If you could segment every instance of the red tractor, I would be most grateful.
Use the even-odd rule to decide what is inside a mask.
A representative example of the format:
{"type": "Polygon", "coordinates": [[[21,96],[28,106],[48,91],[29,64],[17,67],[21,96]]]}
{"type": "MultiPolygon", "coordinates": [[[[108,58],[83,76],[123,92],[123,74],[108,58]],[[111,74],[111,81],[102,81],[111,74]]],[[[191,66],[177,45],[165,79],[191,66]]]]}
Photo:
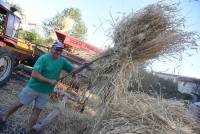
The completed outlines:
{"type": "MultiPolygon", "coordinates": [[[[15,66],[17,66],[20,62],[20,64],[24,64],[30,66],[32,66],[35,62],[39,56],[45,53],[43,50],[45,49],[48,51],[49,48],[44,46],[35,44],[25,40],[17,38],[17,32],[19,29],[20,23],[20,19],[15,13],[16,9],[15,7],[11,7],[2,1],[0,1],[0,86],[1,86],[6,83],[9,79],[15,66]]],[[[60,32],[56,32],[58,39],[64,43],[65,45],[65,50],[63,56],[65,57],[74,64],[79,65],[83,62],[88,58],[100,52],[102,50],[100,49],[95,47],[85,42],[60,32]]]]}
{"type": "Polygon", "coordinates": [[[19,63],[25,63],[28,65],[32,65],[37,57],[43,53],[43,51],[42,51],[36,47],[36,45],[31,44],[31,43],[24,40],[21,40],[17,38],[17,32],[19,28],[20,24],[20,18],[16,15],[15,14],[16,9],[15,7],[11,7],[2,1],[0,1],[0,86],[7,82],[11,75],[13,68],[19,63]]]}

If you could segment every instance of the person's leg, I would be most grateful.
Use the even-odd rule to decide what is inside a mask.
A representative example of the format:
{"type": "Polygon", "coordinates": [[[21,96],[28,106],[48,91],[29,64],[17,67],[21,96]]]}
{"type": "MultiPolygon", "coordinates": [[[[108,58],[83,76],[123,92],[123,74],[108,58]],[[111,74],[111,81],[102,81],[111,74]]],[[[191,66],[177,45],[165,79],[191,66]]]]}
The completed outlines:
{"type": "Polygon", "coordinates": [[[31,115],[30,120],[29,127],[31,131],[32,129],[32,128],[36,123],[43,108],[46,104],[48,100],[48,94],[41,93],[37,92],[34,92],[38,95],[37,96],[35,100],[35,104],[31,115]]]}
{"type": "Polygon", "coordinates": [[[15,112],[21,107],[24,105],[18,100],[17,102],[16,102],[8,108],[8,110],[4,113],[3,117],[0,117],[3,119],[1,119],[4,123],[8,118],[9,116],[15,112]]]}
{"type": "Polygon", "coordinates": [[[28,87],[26,87],[20,92],[19,96],[19,100],[18,100],[8,108],[9,109],[5,111],[7,112],[3,113],[4,114],[0,117],[0,121],[1,123],[6,122],[6,121],[10,115],[11,115],[15,112],[21,107],[24,105],[28,105],[29,104],[33,101],[35,97],[34,94],[33,94],[29,91],[28,87]]]}
{"type": "Polygon", "coordinates": [[[29,128],[31,129],[36,123],[42,110],[43,109],[37,108],[35,105],[32,111],[32,112],[29,123],[29,128]]]}

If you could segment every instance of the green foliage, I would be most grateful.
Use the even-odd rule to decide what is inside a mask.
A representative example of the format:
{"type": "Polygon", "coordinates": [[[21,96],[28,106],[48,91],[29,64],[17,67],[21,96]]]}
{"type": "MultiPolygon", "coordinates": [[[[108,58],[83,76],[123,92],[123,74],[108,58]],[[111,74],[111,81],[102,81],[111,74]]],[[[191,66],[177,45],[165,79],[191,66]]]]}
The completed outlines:
{"type": "Polygon", "coordinates": [[[4,27],[3,23],[4,25],[4,15],[2,14],[0,14],[0,34],[3,34],[4,27]]]}
{"type": "Polygon", "coordinates": [[[44,38],[39,35],[35,30],[26,31],[20,30],[18,33],[18,37],[29,41],[33,43],[45,46],[48,46],[48,41],[44,38]]]}
{"type": "Polygon", "coordinates": [[[85,33],[87,32],[87,28],[86,28],[84,23],[83,22],[77,23],[72,31],[71,30],[69,34],[73,36],[78,38],[83,39],[85,38],[85,33]]]}
{"type": "Polygon", "coordinates": [[[81,20],[81,13],[79,9],[77,8],[66,8],[68,9],[64,9],[61,13],[61,16],[64,17],[69,16],[69,17],[77,22],[81,20]]]}
{"type": "Polygon", "coordinates": [[[63,22],[65,18],[69,17],[69,18],[74,20],[75,21],[75,25],[74,23],[72,30],[68,31],[63,31],[66,33],[72,36],[74,36],[81,39],[85,39],[87,31],[87,29],[84,22],[82,21],[81,17],[81,13],[79,9],[77,8],[68,8],[64,10],[60,13],[56,13],[58,14],[53,17],[48,19],[43,22],[43,28],[45,32],[47,37],[49,37],[51,33],[52,33],[56,30],[60,30],[63,29],[64,25],[63,22]]]}

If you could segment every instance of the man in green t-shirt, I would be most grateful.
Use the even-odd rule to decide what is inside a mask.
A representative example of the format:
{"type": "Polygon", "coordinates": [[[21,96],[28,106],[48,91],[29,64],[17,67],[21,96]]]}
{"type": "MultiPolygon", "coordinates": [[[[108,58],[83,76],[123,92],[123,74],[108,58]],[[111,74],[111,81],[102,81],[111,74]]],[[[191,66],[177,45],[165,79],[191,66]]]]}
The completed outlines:
{"type": "Polygon", "coordinates": [[[35,123],[36,123],[42,109],[44,107],[48,100],[49,93],[53,92],[54,87],[59,79],[61,71],[64,70],[69,73],[73,71],[75,73],[79,73],[77,72],[82,71],[78,68],[75,70],[74,66],[67,60],[63,57],[61,56],[64,46],[61,42],[57,41],[53,45],[50,53],[40,56],[34,65],[30,80],[29,81],[25,88],[23,88],[23,89],[19,95],[19,100],[12,105],[5,113],[1,118],[0,116],[0,123],[2,123],[6,121],[10,115],[16,111],[21,107],[24,105],[28,105],[29,104],[33,101],[35,101],[35,105],[32,112],[30,119],[29,128],[31,129],[35,123]]]}

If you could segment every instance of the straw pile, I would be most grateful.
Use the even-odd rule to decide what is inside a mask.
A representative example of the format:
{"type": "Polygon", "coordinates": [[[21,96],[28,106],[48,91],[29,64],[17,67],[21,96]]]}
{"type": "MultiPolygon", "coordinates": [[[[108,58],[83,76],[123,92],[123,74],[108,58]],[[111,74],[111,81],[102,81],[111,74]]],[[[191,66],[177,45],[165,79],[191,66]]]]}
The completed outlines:
{"type": "MultiPolygon", "coordinates": [[[[139,77],[137,76],[142,65],[147,61],[164,55],[173,56],[188,48],[194,48],[197,46],[196,42],[196,34],[192,32],[187,32],[182,30],[184,23],[184,18],[177,18],[177,5],[166,5],[162,3],[156,3],[158,4],[151,5],[139,11],[135,14],[131,14],[125,18],[114,27],[113,39],[114,43],[114,47],[104,53],[111,53],[110,57],[101,60],[92,66],[94,72],[84,71],[84,75],[86,75],[90,84],[87,86],[96,98],[101,102],[94,104],[87,103],[87,106],[94,109],[97,115],[89,121],[95,120],[95,123],[91,124],[81,115],[76,116],[68,114],[67,112],[61,116],[63,120],[59,120],[57,127],[61,125],[62,126],[61,131],[52,131],[63,133],[68,132],[69,134],[84,133],[82,126],[90,126],[87,130],[88,133],[96,134],[101,133],[110,134],[133,133],[188,133],[186,134],[195,133],[199,133],[199,126],[188,116],[186,116],[187,109],[183,102],[170,101],[152,97],[137,90],[132,93],[128,92],[128,88],[130,85],[134,75],[134,81],[137,85],[136,89],[142,89],[142,84],[139,77]],[[80,122],[85,124],[78,125],[73,122],[80,122]]],[[[93,100],[89,100],[90,103],[93,100]]]]}
{"type": "Polygon", "coordinates": [[[56,105],[60,108],[61,112],[58,117],[56,121],[50,124],[50,126],[45,131],[46,134],[56,134],[54,133],[63,134],[87,134],[91,133],[94,122],[94,118],[92,118],[92,116],[86,114],[82,114],[78,112],[72,111],[71,109],[67,108],[63,105],[56,105]]]}
{"type": "MultiPolygon", "coordinates": [[[[127,133],[189,133],[198,133],[199,129],[194,121],[189,117],[184,114],[188,111],[182,103],[173,103],[167,100],[157,99],[146,94],[141,93],[140,90],[135,90],[139,92],[129,93],[128,88],[130,85],[133,77],[138,86],[135,88],[142,89],[142,85],[140,79],[134,74],[138,74],[139,70],[146,61],[163,56],[173,56],[180,53],[184,50],[190,48],[197,48],[196,39],[196,34],[192,32],[183,31],[184,22],[184,18],[178,18],[177,5],[169,5],[161,3],[150,5],[134,14],[131,14],[124,18],[117,24],[115,25],[113,35],[114,47],[104,52],[112,54],[107,58],[102,59],[92,66],[93,72],[86,71],[82,72],[87,76],[89,83],[88,87],[91,93],[97,97],[100,102],[95,104],[86,103],[88,107],[92,107],[95,111],[97,115],[92,119],[96,121],[89,127],[88,132],[93,134],[102,133],[116,134],[127,133]]],[[[66,119],[64,120],[59,120],[58,124],[65,127],[67,129],[59,128],[63,131],[61,133],[67,132],[71,134],[84,132],[82,127],[72,122],[85,122],[85,125],[88,125],[87,121],[83,121],[82,115],[75,116],[73,115],[68,116],[67,112],[61,117],[66,119]],[[74,124],[74,126],[70,126],[70,124],[74,124]],[[76,120],[74,121],[73,116],[76,120]]]]}
{"type": "Polygon", "coordinates": [[[163,100],[159,98],[154,98],[149,96],[145,94],[130,94],[130,95],[119,99],[118,101],[113,102],[109,104],[102,118],[100,125],[92,132],[95,134],[101,133],[106,134],[120,134],[125,133],[144,134],[148,133],[159,134],[163,133],[166,134],[175,134],[179,133],[184,134],[189,134],[198,133],[199,129],[196,123],[190,118],[186,114],[187,110],[183,104],[183,103],[175,101],[163,100]]]}
{"type": "MultiPolygon", "coordinates": [[[[161,100],[155,99],[141,93],[136,95],[132,94],[130,97],[130,92],[127,91],[133,75],[138,73],[140,68],[146,61],[163,56],[173,56],[180,53],[184,50],[190,48],[196,48],[197,46],[196,41],[197,37],[195,33],[182,30],[184,23],[184,18],[178,18],[177,5],[168,5],[161,3],[150,5],[134,14],[131,14],[118,23],[114,29],[113,37],[114,47],[106,52],[113,53],[110,57],[102,60],[93,66],[94,72],[88,74],[92,81],[91,91],[102,99],[101,105],[97,105],[96,111],[97,113],[96,122],[93,129],[93,134],[100,133],[123,133],[127,132],[138,133],[176,133],[183,130],[183,126],[190,130],[183,133],[199,133],[192,128],[194,123],[188,116],[186,120],[183,111],[177,107],[171,109],[168,104],[167,100],[164,104],[161,100]],[[139,104],[133,102],[135,102],[141,103],[139,104]],[[173,116],[176,119],[172,119],[173,116]],[[172,113],[168,114],[165,113],[172,113]]],[[[143,88],[140,79],[136,77],[134,82],[138,83],[138,89],[143,88]]]]}
{"type": "MultiPolygon", "coordinates": [[[[192,32],[187,32],[182,30],[184,23],[184,18],[178,18],[177,9],[177,5],[167,5],[162,3],[158,3],[153,5],[148,6],[134,14],[131,14],[124,18],[114,28],[113,39],[114,43],[114,47],[106,52],[112,53],[109,58],[106,58],[101,60],[93,66],[94,72],[87,72],[83,75],[87,75],[90,84],[87,86],[93,94],[95,94],[101,102],[91,107],[96,111],[96,116],[93,118],[86,115],[67,111],[62,108],[62,112],[57,121],[46,129],[46,133],[66,133],[70,134],[85,133],[90,133],[94,134],[101,133],[117,134],[126,133],[194,133],[199,133],[199,128],[191,118],[185,115],[186,109],[183,103],[175,103],[169,101],[151,97],[138,91],[133,93],[128,92],[128,88],[133,77],[133,75],[138,73],[140,66],[144,64],[147,61],[154,58],[165,55],[173,55],[179,53],[188,48],[194,48],[197,46],[196,42],[196,34],[192,32]]],[[[135,77],[135,81],[140,88],[142,88],[139,78],[135,77]]]]}
{"type": "Polygon", "coordinates": [[[142,89],[142,84],[137,75],[141,66],[147,61],[162,56],[173,56],[189,48],[194,48],[197,46],[196,42],[196,34],[192,32],[183,31],[184,22],[184,18],[178,18],[177,9],[177,5],[167,5],[162,3],[152,4],[134,14],[131,14],[121,20],[114,28],[113,37],[114,47],[104,53],[111,53],[111,55],[107,58],[102,59],[92,66],[94,72],[84,71],[84,80],[89,81],[87,85],[79,85],[81,89],[88,88],[93,95],[99,102],[95,103],[87,103],[87,106],[93,109],[96,113],[94,117],[90,115],[77,113],[69,110],[69,108],[61,107],[61,114],[59,115],[57,120],[45,129],[45,133],[76,134],[80,133],[95,134],[101,133],[110,134],[133,133],[164,133],[168,134],[183,133],[199,133],[199,126],[188,116],[186,116],[187,109],[183,103],[174,101],[164,100],[160,98],[155,98],[143,93],[139,91],[131,93],[127,91],[133,77],[138,86],[135,88],[142,89]]]}

